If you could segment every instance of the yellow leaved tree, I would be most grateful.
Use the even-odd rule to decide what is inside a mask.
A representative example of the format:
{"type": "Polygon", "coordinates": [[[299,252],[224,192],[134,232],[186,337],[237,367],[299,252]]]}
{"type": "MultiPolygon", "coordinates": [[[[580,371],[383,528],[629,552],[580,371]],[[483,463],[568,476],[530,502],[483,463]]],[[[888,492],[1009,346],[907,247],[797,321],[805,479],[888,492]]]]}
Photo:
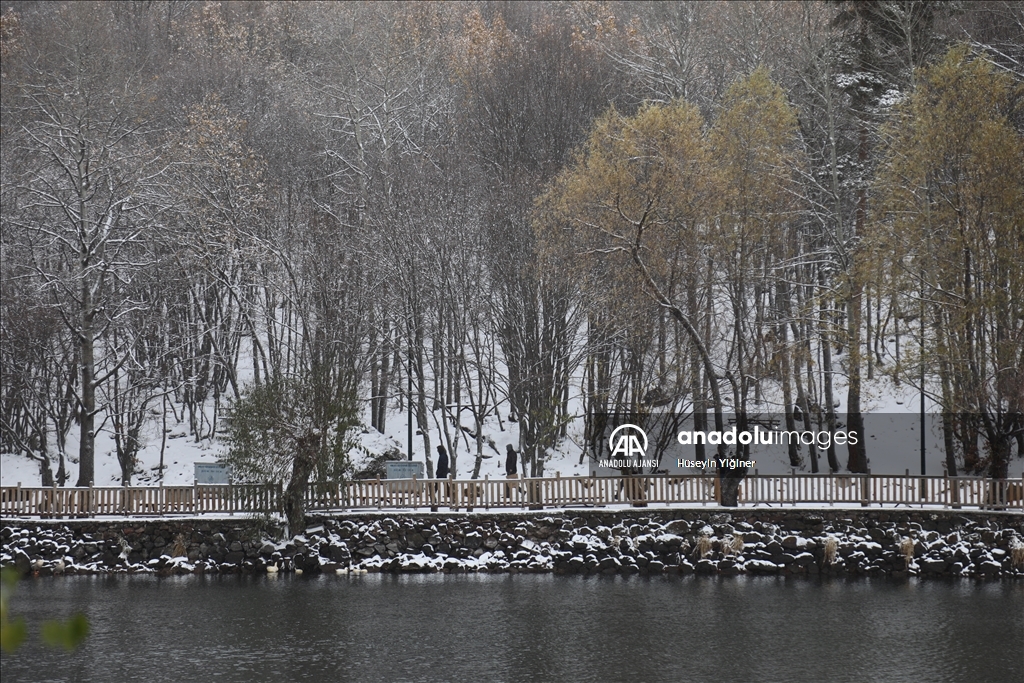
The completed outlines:
{"type": "MultiPolygon", "coordinates": [[[[790,385],[790,351],[787,342],[789,283],[797,280],[792,264],[796,251],[798,212],[795,172],[800,163],[797,115],[781,87],[772,80],[766,68],[761,67],[730,85],[708,136],[717,180],[717,229],[709,243],[722,278],[724,294],[730,308],[731,343],[734,348],[735,368],[727,375],[732,386],[738,429],[747,429],[748,401],[756,398],[763,379],[778,376],[782,379],[787,429],[794,429],[794,402],[790,385]]],[[[789,449],[792,467],[801,464],[795,444],[789,449]]],[[[743,446],[744,456],[749,457],[749,446],[743,446]]]]}
{"type": "Polygon", "coordinates": [[[952,444],[957,440],[968,469],[1005,479],[1014,440],[1021,451],[1024,385],[1024,140],[1011,119],[1021,95],[1021,86],[964,45],[951,49],[940,61],[920,72],[916,89],[887,130],[886,154],[877,179],[878,204],[869,241],[886,264],[887,284],[903,301],[904,310],[919,311],[926,321],[922,358],[915,358],[937,382],[926,387],[944,411],[948,465],[955,473],[952,444]],[[985,451],[976,447],[980,437],[985,451]]]}
{"type": "MultiPolygon", "coordinates": [[[[667,104],[648,103],[631,117],[612,109],[597,120],[587,142],[570,166],[559,175],[539,202],[536,225],[542,239],[551,246],[581,255],[581,281],[597,288],[641,291],[671,315],[690,342],[710,391],[717,430],[724,430],[723,402],[718,382],[721,371],[712,360],[707,339],[698,329],[693,301],[698,282],[694,274],[701,271],[715,210],[714,172],[699,110],[683,100],[667,104]],[[690,304],[677,303],[677,295],[690,304]]],[[[746,471],[719,470],[723,483],[723,505],[735,505],[739,481],[746,471]]],[[[719,457],[727,456],[723,446],[719,445],[719,457]]]]}

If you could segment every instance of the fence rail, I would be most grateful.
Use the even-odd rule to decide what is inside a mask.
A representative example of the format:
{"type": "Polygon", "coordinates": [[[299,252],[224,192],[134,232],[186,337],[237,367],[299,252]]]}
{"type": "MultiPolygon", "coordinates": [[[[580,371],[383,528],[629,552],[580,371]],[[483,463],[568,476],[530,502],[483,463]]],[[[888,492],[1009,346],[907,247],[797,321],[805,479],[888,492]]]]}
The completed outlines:
{"type": "MultiPolygon", "coordinates": [[[[654,475],[650,476],[451,480],[364,480],[310,485],[306,495],[307,510],[446,508],[451,509],[554,508],[616,505],[716,505],[721,501],[717,478],[710,475],[654,475]]],[[[998,480],[963,477],[858,474],[832,475],[754,475],[744,478],[739,488],[739,506],[803,504],[964,508],[1016,510],[1024,512],[1024,480],[998,480]]],[[[283,492],[280,484],[199,485],[189,486],[57,488],[0,487],[0,517],[79,517],[107,515],[135,516],[216,513],[263,513],[280,511],[283,492]]]]}

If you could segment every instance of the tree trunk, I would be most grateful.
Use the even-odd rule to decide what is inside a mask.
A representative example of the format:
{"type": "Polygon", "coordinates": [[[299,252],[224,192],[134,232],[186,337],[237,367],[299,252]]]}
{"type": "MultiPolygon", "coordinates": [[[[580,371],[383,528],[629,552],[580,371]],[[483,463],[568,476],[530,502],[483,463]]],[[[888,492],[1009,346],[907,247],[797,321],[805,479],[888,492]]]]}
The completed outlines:
{"type": "MultiPolygon", "coordinates": [[[[824,375],[825,412],[829,434],[833,433],[835,429],[835,408],[833,396],[833,369],[831,353],[831,341],[826,332],[828,321],[826,300],[823,295],[820,304],[819,327],[819,339],[822,355],[822,367],[824,375]]],[[[840,471],[834,444],[830,438],[827,454],[830,472],[834,473],[840,471]]],[[[819,271],[818,276],[819,285],[823,294],[825,281],[823,272],[819,271]]]]}
{"type": "Polygon", "coordinates": [[[292,474],[284,495],[284,511],[290,532],[293,536],[304,532],[305,526],[304,499],[310,477],[316,464],[316,456],[319,437],[315,434],[307,434],[297,438],[295,446],[296,450],[292,474]]]}
{"type": "Polygon", "coordinates": [[[847,467],[850,472],[867,473],[866,442],[864,435],[864,421],[860,406],[861,384],[861,359],[860,336],[862,296],[862,287],[858,282],[854,282],[848,307],[849,380],[847,402],[847,429],[851,432],[856,432],[860,438],[853,442],[848,442],[848,462],[847,467]]]}
{"type": "Polygon", "coordinates": [[[94,337],[92,322],[93,317],[91,291],[87,280],[83,277],[82,294],[82,321],[79,336],[80,353],[81,391],[80,437],[79,452],[79,475],[76,486],[87,487],[94,483],[95,411],[96,413],[94,337]]]}
{"type": "MultiPolygon", "coordinates": [[[[777,285],[777,307],[781,320],[778,326],[781,367],[780,371],[782,379],[786,431],[796,431],[793,406],[791,370],[787,328],[789,313],[789,294],[788,287],[783,281],[777,285]]],[[[799,454],[799,444],[791,441],[788,446],[788,455],[791,467],[800,467],[802,463],[799,454]]]]}
{"type": "Polygon", "coordinates": [[[944,411],[942,417],[943,439],[947,475],[953,477],[958,476],[958,471],[955,454],[954,437],[952,414],[948,411],[944,411]]]}
{"type": "Polygon", "coordinates": [[[1005,480],[1008,476],[1008,471],[1011,449],[1011,441],[1009,436],[1004,433],[995,433],[990,436],[989,441],[989,446],[991,453],[990,475],[992,479],[1000,479],[1005,480]]]}
{"type": "Polygon", "coordinates": [[[944,357],[940,355],[939,369],[942,394],[942,405],[947,408],[943,410],[942,419],[943,441],[947,475],[953,477],[958,476],[958,469],[955,455],[954,436],[954,424],[953,415],[948,407],[952,405],[952,398],[950,385],[948,364],[944,357]]]}
{"type": "Polygon", "coordinates": [[[432,457],[430,434],[430,426],[428,422],[426,387],[423,352],[423,337],[419,327],[417,325],[415,337],[415,355],[414,369],[417,382],[416,392],[417,396],[415,409],[417,427],[421,432],[424,449],[424,454],[427,478],[434,479],[434,469],[432,457]]]}
{"type": "MultiPolygon", "coordinates": [[[[691,390],[694,420],[694,431],[706,431],[706,403],[701,370],[701,361],[699,352],[693,344],[691,338],[690,369],[691,390]]],[[[686,290],[688,312],[696,319],[698,314],[697,282],[695,274],[691,273],[686,280],[686,290]]],[[[705,460],[705,453],[704,442],[695,445],[695,459],[699,461],[705,460]]]]}

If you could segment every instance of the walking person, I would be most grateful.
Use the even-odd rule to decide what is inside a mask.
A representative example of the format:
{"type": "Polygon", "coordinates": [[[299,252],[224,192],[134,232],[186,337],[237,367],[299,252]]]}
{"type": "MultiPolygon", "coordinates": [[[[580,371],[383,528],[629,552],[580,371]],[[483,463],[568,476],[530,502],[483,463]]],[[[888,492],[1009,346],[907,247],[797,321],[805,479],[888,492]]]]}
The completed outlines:
{"type": "Polygon", "coordinates": [[[441,479],[446,479],[449,474],[449,458],[446,450],[443,445],[438,445],[437,448],[438,454],[438,458],[436,472],[436,478],[441,479]]]}
{"type": "MultiPolygon", "coordinates": [[[[507,444],[507,448],[505,464],[506,479],[518,479],[518,470],[517,466],[518,460],[518,455],[511,444],[507,444]]],[[[511,499],[511,489],[509,484],[506,484],[506,498],[511,499]]]]}
{"type": "MultiPolygon", "coordinates": [[[[437,446],[438,457],[437,466],[435,473],[436,479],[447,479],[449,475],[449,458],[446,450],[442,444],[437,446]]],[[[445,496],[447,499],[450,495],[449,486],[446,482],[445,489],[445,496]]],[[[435,493],[439,492],[439,487],[435,483],[435,493]]]]}

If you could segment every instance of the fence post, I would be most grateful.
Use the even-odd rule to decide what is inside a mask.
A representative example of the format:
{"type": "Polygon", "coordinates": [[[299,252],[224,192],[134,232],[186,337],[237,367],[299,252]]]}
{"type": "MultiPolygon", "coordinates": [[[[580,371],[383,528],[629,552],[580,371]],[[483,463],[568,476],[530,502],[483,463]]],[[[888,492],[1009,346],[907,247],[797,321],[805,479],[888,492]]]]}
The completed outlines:
{"type": "Polygon", "coordinates": [[[528,491],[529,510],[539,510],[543,508],[542,497],[543,478],[532,478],[527,480],[529,482],[528,491]]]}
{"type": "Polygon", "coordinates": [[[863,484],[862,495],[862,507],[869,507],[871,500],[871,495],[870,488],[871,484],[870,473],[870,469],[867,469],[865,474],[862,477],[863,484]]]}

